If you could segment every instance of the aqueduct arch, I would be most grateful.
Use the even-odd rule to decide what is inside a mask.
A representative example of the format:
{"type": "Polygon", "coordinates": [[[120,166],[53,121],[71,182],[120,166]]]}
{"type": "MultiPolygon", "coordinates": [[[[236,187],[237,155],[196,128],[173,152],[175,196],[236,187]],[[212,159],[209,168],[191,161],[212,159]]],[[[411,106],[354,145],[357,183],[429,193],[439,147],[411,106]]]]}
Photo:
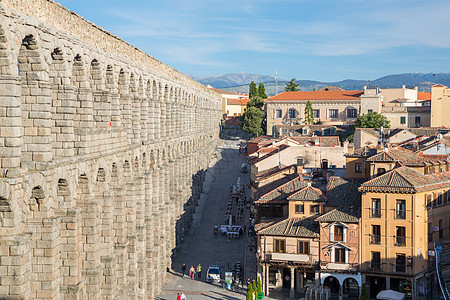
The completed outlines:
{"type": "Polygon", "coordinates": [[[0,4],[0,150],[0,248],[2,275],[1,287],[5,294],[30,299],[100,299],[151,299],[159,291],[177,241],[188,225],[200,193],[205,171],[215,149],[221,113],[221,100],[219,95],[52,1],[3,0],[0,4]]]}

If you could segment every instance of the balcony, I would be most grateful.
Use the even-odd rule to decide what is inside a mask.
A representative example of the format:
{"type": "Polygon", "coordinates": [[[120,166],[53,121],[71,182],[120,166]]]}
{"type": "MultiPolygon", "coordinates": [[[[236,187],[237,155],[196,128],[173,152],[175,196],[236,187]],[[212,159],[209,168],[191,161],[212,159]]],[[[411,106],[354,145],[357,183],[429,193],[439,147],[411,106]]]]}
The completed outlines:
{"type": "Polygon", "coordinates": [[[405,247],[406,245],[406,236],[397,236],[393,237],[395,238],[394,246],[405,247]]]}
{"type": "Polygon", "coordinates": [[[381,218],[381,209],[371,209],[370,212],[370,217],[373,218],[381,218]]]}
{"type": "Polygon", "coordinates": [[[374,234],[370,235],[370,244],[374,244],[379,245],[381,244],[381,235],[372,235],[374,234]]]}
{"type": "Polygon", "coordinates": [[[395,272],[401,273],[405,273],[406,271],[406,265],[401,265],[397,264],[396,266],[395,264],[395,272]]]}
{"type": "Polygon", "coordinates": [[[321,262],[321,269],[332,270],[348,271],[347,270],[353,271],[357,270],[359,267],[360,266],[356,263],[335,263],[321,262]]]}
{"type": "Polygon", "coordinates": [[[395,213],[395,219],[406,219],[406,210],[396,210],[395,213]]]}
{"type": "Polygon", "coordinates": [[[310,258],[309,255],[305,254],[301,254],[281,253],[277,253],[275,252],[271,254],[271,260],[283,261],[302,262],[310,262],[310,258]]]}

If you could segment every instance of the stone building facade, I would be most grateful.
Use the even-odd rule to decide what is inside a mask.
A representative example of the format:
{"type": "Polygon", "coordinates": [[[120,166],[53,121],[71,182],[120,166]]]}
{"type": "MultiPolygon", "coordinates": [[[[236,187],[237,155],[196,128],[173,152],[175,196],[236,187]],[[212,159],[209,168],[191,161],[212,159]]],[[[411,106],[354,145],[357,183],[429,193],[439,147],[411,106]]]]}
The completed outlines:
{"type": "Polygon", "coordinates": [[[3,0],[0,4],[0,192],[0,295],[29,299],[153,299],[160,289],[173,254],[191,220],[201,189],[205,171],[214,153],[218,138],[221,113],[221,99],[219,95],[52,1],[46,0],[3,0]]]}

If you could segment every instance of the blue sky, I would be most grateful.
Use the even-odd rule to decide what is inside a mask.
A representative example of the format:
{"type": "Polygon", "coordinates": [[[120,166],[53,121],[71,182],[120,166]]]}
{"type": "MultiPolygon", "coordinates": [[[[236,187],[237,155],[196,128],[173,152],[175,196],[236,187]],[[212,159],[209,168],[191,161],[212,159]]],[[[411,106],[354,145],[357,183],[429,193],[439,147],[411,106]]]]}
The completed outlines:
{"type": "Polygon", "coordinates": [[[240,72],[271,75],[277,70],[280,78],[287,79],[294,78],[327,81],[337,81],[347,79],[375,79],[386,75],[409,72],[432,73],[450,72],[450,40],[448,36],[450,28],[450,0],[418,0],[274,0],[146,0],[56,0],[66,7],[143,50],[159,60],[184,73],[206,76],[240,72]]]}

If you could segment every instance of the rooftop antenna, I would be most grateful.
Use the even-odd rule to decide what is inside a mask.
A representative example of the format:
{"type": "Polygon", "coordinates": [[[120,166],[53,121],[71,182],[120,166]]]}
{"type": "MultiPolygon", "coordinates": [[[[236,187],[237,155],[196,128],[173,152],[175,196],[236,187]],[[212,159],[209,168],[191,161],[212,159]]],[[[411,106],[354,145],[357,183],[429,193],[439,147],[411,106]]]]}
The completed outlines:
{"type": "Polygon", "coordinates": [[[275,82],[276,85],[275,90],[275,95],[278,94],[278,73],[276,69],[275,82]]]}

